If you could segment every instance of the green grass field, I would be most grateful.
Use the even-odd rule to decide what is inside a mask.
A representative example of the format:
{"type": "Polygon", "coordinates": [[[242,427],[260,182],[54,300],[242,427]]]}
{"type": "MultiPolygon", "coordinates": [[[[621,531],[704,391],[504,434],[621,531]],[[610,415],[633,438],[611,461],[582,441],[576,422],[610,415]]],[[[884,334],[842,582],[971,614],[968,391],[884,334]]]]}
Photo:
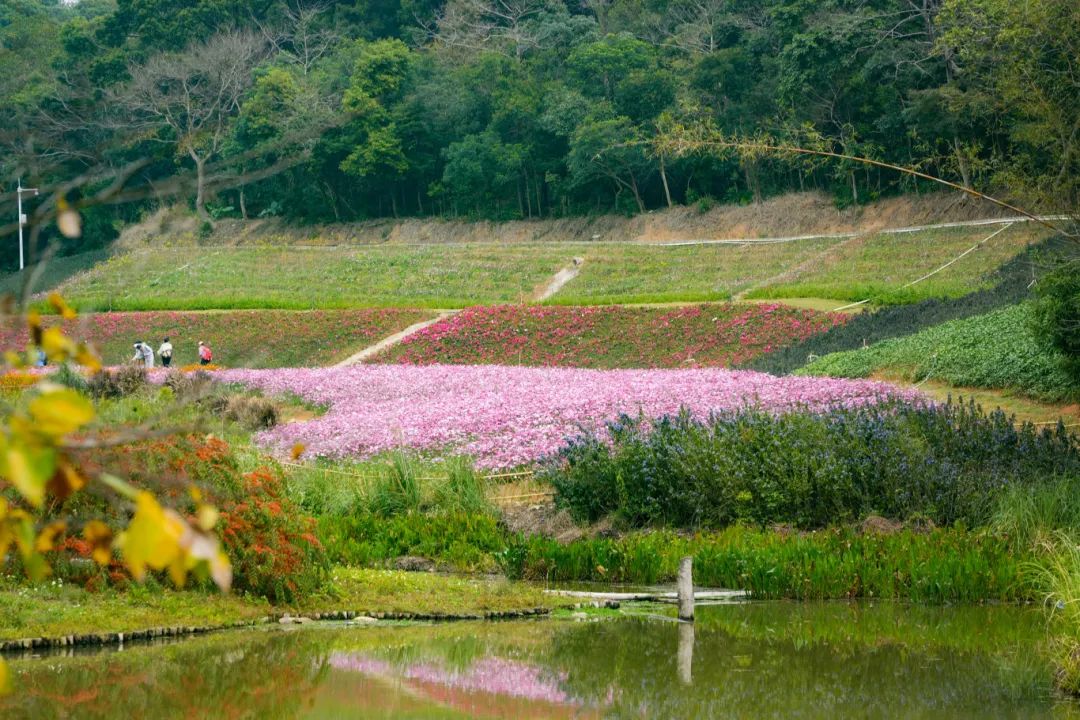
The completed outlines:
{"type": "Polygon", "coordinates": [[[114,310],[275,308],[292,309],[371,307],[460,307],[476,303],[517,302],[531,297],[535,289],[571,260],[574,251],[556,245],[484,245],[460,246],[393,246],[332,249],[273,247],[152,249],[115,257],[61,288],[65,295],[82,309],[114,310]]]}
{"type": "Polygon", "coordinates": [[[986,226],[939,229],[915,233],[883,234],[849,240],[837,244],[815,262],[794,270],[786,277],[753,290],[747,295],[758,298],[817,297],[853,301],[871,298],[878,304],[904,304],[932,297],[958,297],[988,285],[990,274],[1009,259],[1046,236],[1047,232],[1041,227],[1025,224],[1009,227],[981,247],[934,276],[910,288],[901,287],[942,266],[1002,226],[986,226]]]}
{"type": "Polygon", "coordinates": [[[37,272],[38,265],[29,266],[24,272],[15,272],[0,277],[0,294],[12,293],[18,295],[24,291],[24,281],[29,280],[31,294],[49,291],[78,273],[86,271],[109,258],[112,253],[108,250],[99,250],[70,256],[54,258],[41,265],[41,271],[37,272]]]}
{"type": "MultiPolygon", "coordinates": [[[[153,248],[117,256],[73,276],[60,286],[65,295],[82,309],[108,310],[297,309],[374,307],[458,308],[470,305],[529,302],[553,275],[576,257],[585,259],[578,275],[549,300],[550,304],[575,305],[717,301],[744,293],[751,298],[818,298],[843,302],[871,298],[880,303],[909,303],[929,297],[955,297],[987,284],[990,272],[1044,234],[1038,228],[1014,226],[940,273],[908,290],[901,286],[944,264],[996,229],[992,227],[957,228],[844,240],[824,239],[771,244],[666,246],[632,243],[543,243],[362,246],[347,248],[277,246],[153,248]]],[[[60,259],[45,269],[43,289],[72,274],[69,259],[60,259]]],[[[13,289],[17,281],[10,275],[2,281],[13,289]]]]}

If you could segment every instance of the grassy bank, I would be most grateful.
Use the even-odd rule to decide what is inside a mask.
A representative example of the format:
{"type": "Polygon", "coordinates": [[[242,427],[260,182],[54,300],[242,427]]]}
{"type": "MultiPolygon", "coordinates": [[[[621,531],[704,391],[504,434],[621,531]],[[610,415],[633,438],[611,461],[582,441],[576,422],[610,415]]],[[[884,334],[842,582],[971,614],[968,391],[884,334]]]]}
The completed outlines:
{"type": "Polygon", "coordinates": [[[810,359],[841,351],[858,349],[888,339],[908,336],[949,321],[980,315],[1021,302],[1030,297],[1032,278],[1068,250],[1068,244],[1062,237],[1038,243],[1008,261],[989,276],[993,286],[975,290],[957,298],[930,298],[911,305],[882,307],[853,317],[846,323],[748,362],[745,367],[777,374],[787,374],[807,364],[810,359]]]}
{"type": "Polygon", "coordinates": [[[338,611],[431,614],[477,614],[544,607],[553,608],[569,605],[576,601],[547,594],[535,585],[474,577],[461,577],[371,569],[337,567],[326,590],[295,604],[274,605],[260,598],[193,591],[166,590],[158,586],[134,586],[126,590],[90,592],[78,586],[50,583],[32,588],[10,585],[0,591],[0,640],[92,633],[126,632],[161,626],[221,626],[261,618],[271,613],[289,612],[295,614],[338,611]]]}
{"type": "Polygon", "coordinates": [[[874,374],[890,375],[913,381],[932,379],[963,387],[1006,389],[1039,400],[1054,402],[1074,400],[1077,395],[1074,381],[1062,366],[1061,358],[1036,339],[1031,326],[1031,305],[1026,303],[1003,308],[983,315],[946,322],[909,336],[882,341],[867,348],[830,354],[806,365],[798,374],[823,375],[839,377],[868,377],[874,374]]]}
{"type": "Polygon", "coordinates": [[[980,250],[908,291],[900,286],[948,261],[989,231],[985,228],[960,228],[847,240],[828,238],[773,244],[667,246],[608,242],[412,245],[392,244],[356,247],[319,247],[276,246],[147,248],[112,258],[62,284],[62,292],[83,309],[115,310],[296,308],[300,309],[393,306],[434,308],[527,301],[559,270],[581,257],[580,273],[550,300],[552,304],[579,305],[648,302],[717,301],[748,290],[752,297],[812,297],[855,299],[871,296],[882,302],[912,302],[930,297],[954,297],[993,283],[990,273],[1041,235],[1031,228],[1011,228],[980,250]]]}
{"type": "Polygon", "coordinates": [[[782,278],[749,292],[749,297],[766,298],[801,297],[826,297],[852,301],[871,299],[878,305],[906,304],[929,298],[956,298],[993,284],[993,271],[1030,245],[1044,238],[1047,233],[1043,228],[1020,224],[1004,230],[986,244],[933,276],[910,287],[903,286],[948,263],[1003,226],[946,228],[909,233],[887,233],[845,240],[820,256],[819,261],[796,267],[782,278]]]}

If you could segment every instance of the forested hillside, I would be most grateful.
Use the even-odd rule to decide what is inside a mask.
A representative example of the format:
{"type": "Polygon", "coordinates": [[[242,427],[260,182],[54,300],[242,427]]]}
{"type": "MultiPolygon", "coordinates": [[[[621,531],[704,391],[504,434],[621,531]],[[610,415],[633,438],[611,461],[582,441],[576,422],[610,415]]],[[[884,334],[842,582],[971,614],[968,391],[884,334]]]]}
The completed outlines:
{"type": "MultiPolygon", "coordinates": [[[[119,226],[161,202],[186,201],[204,218],[279,216],[298,223],[344,222],[373,217],[432,215],[492,219],[531,218],[614,211],[632,213],[679,203],[751,202],[791,190],[825,189],[842,205],[922,188],[908,175],[858,164],[753,149],[680,152],[662,141],[680,128],[706,129],[712,137],[749,138],[880,159],[984,190],[993,189],[1046,211],[1074,207],[1080,175],[1080,5],[1073,0],[548,0],[79,0],[6,0],[0,8],[0,173],[5,192],[19,175],[26,186],[68,187],[66,202],[83,206],[84,231],[65,251],[90,249],[112,240],[119,226]]],[[[13,195],[6,192],[0,212],[13,218],[13,195]]]]}

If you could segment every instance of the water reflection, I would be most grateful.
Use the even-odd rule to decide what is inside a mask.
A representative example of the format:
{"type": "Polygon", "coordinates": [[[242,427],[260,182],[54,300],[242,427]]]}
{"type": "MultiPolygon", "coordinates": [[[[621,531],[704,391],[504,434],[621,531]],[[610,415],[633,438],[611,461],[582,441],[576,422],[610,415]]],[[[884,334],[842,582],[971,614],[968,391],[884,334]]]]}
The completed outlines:
{"type": "Polygon", "coordinates": [[[1050,685],[1050,669],[1040,650],[1045,634],[1040,613],[1013,608],[926,609],[897,606],[808,605],[772,603],[700,608],[695,626],[640,616],[597,622],[535,621],[368,628],[309,627],[287,632],[273,629],[206,636],[175,645],[130,648],[119,654],[12,659],[18,694],[0,702],[0,718],[710,718],[743,717],[1080,718],[1075,704],[1055,698],[1050,685]]]}

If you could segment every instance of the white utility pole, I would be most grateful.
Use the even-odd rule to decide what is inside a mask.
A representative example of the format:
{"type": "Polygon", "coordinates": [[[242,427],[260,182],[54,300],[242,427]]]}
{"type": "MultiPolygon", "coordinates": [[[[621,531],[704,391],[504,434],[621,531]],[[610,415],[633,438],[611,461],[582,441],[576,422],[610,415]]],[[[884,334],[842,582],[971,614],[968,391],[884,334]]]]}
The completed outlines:
{"type": "Polygon", "coordinates": [[[21,178],[18,180],[17,193],[18,230],[19,246],[19,266],[20,270],[24,270],[23,226],[27,223],[27,217],[22,211],[22,199],[23,193],[31,194],[34,196],[38,196],[38,189],[34,188],[23,188],[21,185],[21,178]]]}

